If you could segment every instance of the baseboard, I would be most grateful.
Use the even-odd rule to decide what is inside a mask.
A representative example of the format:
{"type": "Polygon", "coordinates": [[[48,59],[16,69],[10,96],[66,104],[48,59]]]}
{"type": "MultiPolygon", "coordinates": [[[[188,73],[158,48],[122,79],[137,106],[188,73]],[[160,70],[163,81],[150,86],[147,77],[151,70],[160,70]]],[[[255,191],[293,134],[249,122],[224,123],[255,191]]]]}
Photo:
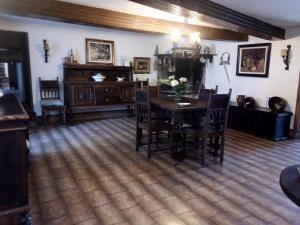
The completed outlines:
{"type": "Polygon", "coordinates": [[[300,131],[296,131],[291,129],[289,133],[291,138],[294,139],[300,139],[300,131]]]}
{"type": "MultiPolygon", "coordinates": [[[[130,117],[134,116],[134,111],[132,110],[123,109],[121,110],[101,111],[95,112],[83,112],[70,115],[67,116],[67,123],[69,124],[78,122],[94,120],[109,119],[121,118],[130,117]]],[[[63,123],[60,119],[59,115],[52,115],[47,117],[47,124],[50,125],[57,125],[63,123]]],[[[42,116],[36,116],[35,118],[34,125],[39,126],[43,125],[43,120],[42,116]]]]}

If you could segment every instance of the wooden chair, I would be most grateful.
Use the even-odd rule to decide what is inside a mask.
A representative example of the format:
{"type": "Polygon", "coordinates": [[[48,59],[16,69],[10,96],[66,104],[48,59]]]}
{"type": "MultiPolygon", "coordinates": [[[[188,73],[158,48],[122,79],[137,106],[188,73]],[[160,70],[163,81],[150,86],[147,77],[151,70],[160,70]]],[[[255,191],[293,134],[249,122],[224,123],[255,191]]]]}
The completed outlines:
{"type": "Polygon", "coordinates": [[[204,85],[202,84],[201,84],[198,89],[198,99],[208,99],[209,95],[211,90],[213,90],[213,94],[217,94],[218,90],[218,86],[217,84],[215,89],[205,89],[204,85]]]}
{"type": "Polygon", "coordinates": [[[143,130],[147,131],[147,155],[150,160],[152,151],[153,152],[151,144],[156,143],[157,148],[156,151],[160,151],[169,149],[171,148],[159,148],[158,143],[160,139],[159,136],[160,132],[164,131],[168,131],[168,137],[171,130],[171,125],[167,122],[162,121],[158,120],[152,118],[151,107],[150,95],[149,86],[145,86],[143,90],[139,89],[136,89],[136,151],[139,151],[139,146],[144,145],[141,141],[143,136],[143,130]],[[152,140],[152,135],[156,135],[156,141],[154,142],[152,140]]]}
{"type": "Polygon", "coordinates": [[[46,120],[48,113],[49,112],[54,111],[58,111],[63,120],[63,123],[66,124],[66,112],[67,108],[61,100],[60,97],[60,92],[58,76],[56,80],[43,80],[39,77],[40,90],[41,104],[42,114],[44,126],[46,124],[46,120]]]}
{"type": "Polygon", "coordinates": [[[207,150],[207,140],[210,139],[210,140],[214,139],[214,145],[210,145],[208,146],[213,147],[219,146],[219,149],[215,149],[215,153],[220,150],[217,156],[220,156],[220,163],[222,163],[224,158],[225,135],[226,131],[229,111],[231,92],[232,90],[230,89],[228,94],[213,94],[212,90],[210,91],[208,99],[208,105],[206,113],[203,118],[203,122],[202,126],[189,127],[185,129],[185,140],[187,136],[196,138],[202,140],[202,164],[205,165],[205,161],[207,150]]]}

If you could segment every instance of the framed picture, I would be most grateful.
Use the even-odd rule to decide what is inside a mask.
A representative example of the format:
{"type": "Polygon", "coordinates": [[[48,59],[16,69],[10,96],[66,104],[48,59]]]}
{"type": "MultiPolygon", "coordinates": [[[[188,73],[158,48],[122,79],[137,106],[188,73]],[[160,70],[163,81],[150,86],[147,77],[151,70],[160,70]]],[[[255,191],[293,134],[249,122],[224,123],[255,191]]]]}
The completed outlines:
{"type": "Polygon", "coordinates": [[[241,76],[262,77],[268,77],[269,73],[270,54],[271,52],[271,43],[265,43],[261,44],[241,45],[238,46],[237,68],[237,76],[241,76]]]}
{"type": "Polygon", "coordinates": [[[134,73],[137,74],[149,74],[150,72],[150,58],[140,57],[134,57],[134,73]]]}
{"type": "Polygon", "coordinates": [[[106,65],[113,65],[114,63],[114,42],[112,41],[104,40],[90,39],[86,39],[86,63],[94,63],[106,65]]]}

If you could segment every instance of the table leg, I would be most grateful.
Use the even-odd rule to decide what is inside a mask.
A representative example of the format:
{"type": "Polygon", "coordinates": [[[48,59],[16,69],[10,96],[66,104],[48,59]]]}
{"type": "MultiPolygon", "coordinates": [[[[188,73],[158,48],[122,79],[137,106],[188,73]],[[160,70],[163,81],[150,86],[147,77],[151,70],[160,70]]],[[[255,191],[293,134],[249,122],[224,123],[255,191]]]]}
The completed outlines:
{"type": "Polygon", "coordinates": [[[173,128],[171,136],[171,143],[177,146],[174,148],[172,148],[171,154],[174,159],[179,161],[183,161],[185,157],[184,140],[182,126],[180,123],[175,123],[173,126],[173,128]]]}

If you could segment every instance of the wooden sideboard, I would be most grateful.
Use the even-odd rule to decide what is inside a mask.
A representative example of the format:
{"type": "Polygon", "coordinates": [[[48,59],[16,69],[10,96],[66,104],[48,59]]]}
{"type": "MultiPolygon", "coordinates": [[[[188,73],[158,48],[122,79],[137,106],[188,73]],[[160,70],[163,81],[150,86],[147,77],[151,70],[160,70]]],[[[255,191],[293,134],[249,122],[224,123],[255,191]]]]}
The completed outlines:
{"type": "Polygon", "coordinates": [[[90,112],[102,110],[113,105],[127,105],[129,106],[134,104],[134,99],[135,82],[133,82],[132,69],[131,67],[121,66],[105,66],[93,64],[64,64],[64,94],[65,104],[68,108],[69,114],[80,112],[90,112]],[[98,73],[100,73],[106,77],[103,82],[97,82],[93,81],[92,76],[98,73]],[[116,77],[124,77],[124,81],[118,82],[116,77]]]}
{"type": "Polygon", "coordinates": [[[231,105],[229,113],[228,126],[231,128],[235,129],[252,134],[262,137],[267,138],[274,140],[281,140],[289,138],[289,130],[292,113],[287,111],[279,112],[274,112],[267,108],[259,107],[252,108],[246,109],[248,108],[239,107],[236,105],[231,105]]]}
{"type": "MultiPolygon", "coordinates": [[[[28,125],[29,117],[19,100],[17,98],[15,94],[9,93],[0,98],[0,224],[6,224],[4,219],[10,216],[15,216],[19,213],[24,216],[29,212],[28,199],[27,176],[27,165],[28,151],[26,143],[26,140],[28,136],[28,125]]],[[[24,222],[19,224],[28,224],[24,222]]]]}

